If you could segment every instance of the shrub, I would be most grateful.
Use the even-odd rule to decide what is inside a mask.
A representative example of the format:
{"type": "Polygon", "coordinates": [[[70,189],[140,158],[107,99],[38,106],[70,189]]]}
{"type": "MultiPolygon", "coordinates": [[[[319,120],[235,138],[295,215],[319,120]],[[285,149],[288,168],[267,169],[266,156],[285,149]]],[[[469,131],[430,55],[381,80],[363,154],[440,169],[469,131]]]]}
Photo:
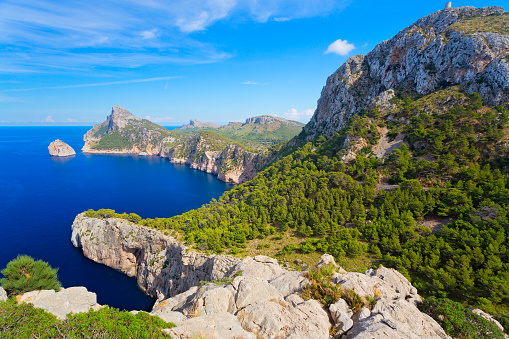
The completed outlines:
{"type": "Polygon", "coordinates": [[[430,297],[419,304],[419,308],[422,312],[426,313],[436,320],[449,335],[456,338],[498,338],[503,339],[504,335],[495,324],[474,313],[459,303],[450,300],[446,298],[440,298],[430,297]]]}
{"type": "Polygon", "coordinates": [[[18,255],[18,258],[12,260],[8,263],[6,268],[1,271],[5,278],[0,279],[0,283],[7,293],[9,295],[13,295],[22,294],[29,291],[46,289],[47,290],[52,289],[58,291],[60,290],[61,286],[57,276],[58,269],[53,269],[48,263],[41,260],[36,261],[28,255],[18,255]]]}
{"type": "Polygon", "coordinates": [[[71,314],[64,320],[59,320],[53,315],[28,303],[17,304],[13,299],[5,302],[0,302],[0,334],[6,338],[125,338],[169,338],[170,335],[163,333],[161,329],[174,327],[174,323],[167,323],[157,317],[153,317],[145,312],[140,312],[136,315],[107,306],[97,311],[90,310],[86,313],[71,314]]]}

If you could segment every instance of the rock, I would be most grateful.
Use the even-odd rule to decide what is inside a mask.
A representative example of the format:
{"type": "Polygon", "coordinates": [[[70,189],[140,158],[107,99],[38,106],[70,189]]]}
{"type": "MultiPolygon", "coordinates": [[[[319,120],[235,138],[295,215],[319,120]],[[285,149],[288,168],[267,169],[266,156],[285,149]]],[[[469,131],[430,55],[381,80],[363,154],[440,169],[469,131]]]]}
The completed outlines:
{"type": "Polygon", "coordinates": [[[295,293],[301,292],[303,288],[309,284],[309,280],[304,277],[304,272],[289,271],[273,279],[269,282],[271,286],[275,287],[281,294],[284,298],[288,296],[295,293]]]}
{"type": "MultiPolygon", "coordinates": [[[[386,298],[381,298],[377,302],[372,311],[370,316],[364,317],[359,317],[358,321],[354,323],[353,327],[346,333],[346,338],[445,338],[449,338],[443,329],[432,318],[425,314],[420,312],[416,306],[412,303],[404,300],[390,300],[386,298]]],[[[365,315],[370,311],[368,310],[365,315]]]]}
{"type": "MultiPolygon", "coordinates": [[[[350,116],[375,107],[390,112],[392,105],[389,100],[400,90],[412,91],[420,95],[425,95],[433,92],[445,84],[455,84],[468,93],[479,92],[485,102],[491,105],[509,101],[509,62],[506,57],[508,53],[509,35],[486,32],[467,33],[456,31],[454,24],[474,16],[485,16],[504,13],[504,8],[495,6],[482,8],[468,7],[461,7],[438,11],[420,19],[410,26],[400,31],[396,36],[379,44],[365,56],[359,55],[351,57],[329,77],[323,89],[314,114],[304,130],[308,135],[307,139],[312,140],[318,135],[330,137],[344,127],[350,116]]],[[[347,141],[348,148],[363,146],[361,139],[352,147],[352,140],[347,141]]],[[[353,160],[353,154],[346,154],[344,161],[353,160]]]]}
{"type": "Polygon", "coordinates": [[[329,310],[338,334],[341,335],[348,331],[353,325],[353,320],[351,319],[353,315],[352,311],[344,299],[339,299],[337,302],[329,306],[329,310]]]}
{"type": "Polygon", "coordinates": [[[230,313],[221,312],[188,319],[180,323],[177,327],[165,331],[173,336],[173,338],[186,339],[204,338],[211,339],[215,338],[220,339],[237,339],[241,338],[248,339],[257,339],[256,335],[248,332],[242,328],[239,322],[235,316],[230,313]]]}
{"type": "Polygon", "coordinates": [[[371,315],[371,311],[366,307],[363,307],[360,311],[353,316],[353,320],[356,322],[362,321],[363,320],[367,318],[371,315]]]}
{"type": "Polygon", "coordinates": [[[235,303],[237,309],[241,309],[253,303],[258,302],[271,301],[278,302],[282,302],[283,298],[277,289],[269,284],[266,280],[255,278],[237,277],[231,284],[236,287],[235,303]]]}
{"type": "Polygon", "coordinates": [[[66,289],[61,289],[58,293],[53,290],[42,290],[29,292],[17,297],[18,303],[25,302],[31,303],[36,307],[41,308],[55,315],[60,319],[65,319],[68,313],[76,313],[87,312],[91,309],[97,310],[102,307],[97,302],[96,293],[88,292],[85,287],[71,287],[66,289]]]}
{"type": "Polygon", "coordinates": [[[72,147],[62,141],[58,139],[54,141],[49,144],[48,148],[49,154],[53,156],[63,157],[75,155],[76,153],[72,147]]]}
{"type": "Polygon", "coordinates": [[[479,309],[472,309],[472,312],[480,316],[489,321],[494,323],[503,333],[504,329],[504,328],[494,317],[487,313],[479,309]]]}
{"type": "Polygon", "coordinates": [[[8,298],[6,291],[1,287],[0,288],[0,301],[6,301],[8,298]]]}
{"type": "Polygon", "coordinates": [[[237,314],[237,316],[243,328],[254,333],[259,337],[264,338],[328,338],[328,331],[329,325],[327,314],[316,301],[312,300],[300,304],[294,309],[288,308],[286,303],[270,302],[256,302],[240,310],[237,314]]]}
{"type": "Polygon", "coordinates": [[[339,268],[339,265],[337,265],[333,256],[329,254],[323,254],[320,258],[318,263],[316,267],[319,268],[332,264],[334,267],[339,268]]]}

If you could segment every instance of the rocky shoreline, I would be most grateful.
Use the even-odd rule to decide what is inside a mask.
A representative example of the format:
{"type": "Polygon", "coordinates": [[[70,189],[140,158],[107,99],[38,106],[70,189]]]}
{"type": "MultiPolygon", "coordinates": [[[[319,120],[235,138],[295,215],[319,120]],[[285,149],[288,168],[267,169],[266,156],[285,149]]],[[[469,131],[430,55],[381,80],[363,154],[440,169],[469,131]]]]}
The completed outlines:
{"type": "MultiPolygon", "coordinates": [[[[134,224],[126,220],[113,218],[101,219],[88,217],[80,213],[72,224],[72,242],[74,246],[81,247],[86,257],[135,277],[140,287],[150,295],[158,299],[151,313],[178,325],[169,331],[175,338],[192,338],[206,333],[208,338],[327,338],[332,328],[336,338],[448,338],[442,328],[430,317],[419,311],[416,305],[421,300],[415,288],[397,271],[382,267],[362,273],[346,272],[339,268],[330,281],[345,289],[354,291],[359,296],[377,300],[373,307],[353,310],[344,299],[339,299],[329,307],[325,307],[316,300],[304,300],[301,295],[302,289],[310,283],[305,272],[289,271],[280,266],[275,259],[263,256],[240,258],[224,255],[209,255],[195,251],[180,243],[174,238],[158,231],[134,224]],[[200,287],[200,281],[217,281],[200,287]]],[[[319,266],[336,265],[331,255],[323,255],[319,266]]]]}

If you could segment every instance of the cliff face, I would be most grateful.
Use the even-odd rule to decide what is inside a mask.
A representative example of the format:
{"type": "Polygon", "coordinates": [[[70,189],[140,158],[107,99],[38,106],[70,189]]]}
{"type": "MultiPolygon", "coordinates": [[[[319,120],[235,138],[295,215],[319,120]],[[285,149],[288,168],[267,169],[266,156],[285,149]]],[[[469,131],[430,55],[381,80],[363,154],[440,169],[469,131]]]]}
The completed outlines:
{"type": "Polygon", "coordinates": [[[404,29],[392,38],[379,44],[367,56],[359,55],[351,57],[333,74],[329,77],[318,101],[317,108],[305,130],[310,137],[321,134],[328,137],[339,131],[350,116],[375,107],[390,105],[389,100],[397,93],[424,95],[451,85],[459,85],[466,93],[479,92],[486,103],[493,105],[509,101],[509,32],[497,26],[493,21],[500,19],[507,21],[507,15],[502,7],[489,7],[477,9],[473,7],[459,7],[440,11],[422,18],[412,25],[404,29]]]}
{"type": "Polygon", "coordinates": [[[90,218],[80,213],[72,224],[72,242],[74,246],[81,247],[88,258],[136,277],[141,288],[149,294],[158,298],[151,314],[176,323],[177,327],[169,331],[177,338],[191,338],[205,333],[211,338],[329,338],[329,329],[334,326],[337,337],[352,338],[378,337],[389,338],[448,338],[444,331],[433,319],[419,311],[416,306],[420,299],[416,289],[397,271],[383,267],[361,273],[348,273],[337,266],[330,255],[323,255],[318,266],[333,265],[339,271],[330,278],[332,283],[353,291],[361,297],[376,300],[376,305],[355,311],[345,300],[340,298],[329,307],[323,307],[317,300],[304,300],[301,296],[302,289],[310,283],[303,272],[288,271],[279,266],[276,260],[265,256],[249,257],[242,259],[224,255],[208,255],[190,250],[173,238],[157,231],[136,225],[121,219],[104,219],[90,218]],[[199,282],[229,278],[222,283],[198,286],[199,282]]]}
{"type": "Polygon", "coordinates": [[[256,173],[255,164],[262,162],[253,160],[263,156],[251,151],[246,147],[230,139],[209,131],[204,131],[193,134],[184,134],[177,131],[172,131],[146,120],[135,116],[120,106],[114,106],[111,113],[103,123],[95,126],[84,135],[85,146],[81,150],[86,153],[156,155],[167,158],[173,163],[187,164],[192,168],[216,175],[221,180],[233,183],[242,183],[252,178],[256,173]]]}

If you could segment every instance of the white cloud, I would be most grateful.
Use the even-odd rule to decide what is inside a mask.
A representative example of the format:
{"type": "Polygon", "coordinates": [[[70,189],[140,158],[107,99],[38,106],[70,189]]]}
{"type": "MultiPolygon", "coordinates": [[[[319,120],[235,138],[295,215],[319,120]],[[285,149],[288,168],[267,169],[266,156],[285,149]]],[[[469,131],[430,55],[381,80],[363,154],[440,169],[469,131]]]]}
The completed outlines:
{"type": "Polygon", "coordinates": [[[77,120],[72,118],[68,118],[64,121],[67,122],[71,122],[69,123],[77,122],[77,120]]]}
{"type": "Polygon", "coordinates": [[[155,29],[150,30],[142,31],[139,33],[142,38],[142,39],[146,40],[147,39],[151,39],[155,37],[156,35],[157,30],[155,29]]]}
{"type": "Polygon", "coordinates": [[[348,54],[357,47],[345,40],[338,39],[338,40],[329,45],[325,53],[325,54],[334,53],[342,56],[346,56],[348,54]]]}
{"type": "Polygon", "coordinates": [[[267,83],[261,83],[249,81],[244,81],[246,82],[242,82],[242,84],[247,85],[262,85],[266,86],[269,84],[267,83]]]}
{"type": "Polygon", "coordinates": [[[312,109],[307,109],[303,111],[299,112],[296,108],[292,108],[286,112],[283,113],[283,116],[288,119],[293,120],[297,120],[302,122],[306,122],[310,119],[314,112],[314,110],[312,109]]]}
{"type": "Polygon", "coordinates": [[[44,122],[55,122],[53,118],[53,116],[49,115],[44,119],[44,122]]]}
{"type": "Polygon", "coordinates": [[[106,86],[115,85],[119,85],[137,83],[151,82],[182,78],[180,77],[158,77],[154,78],[135,79],[110,82],[94,83],[83,84],[71,85],[58,86],[48,87],[28,88],[22,89],[18,89],[6,90],[4,91],[11,92],[18,92],[38,90],[59,89],[77,88],[90,87],[106,86]]]}
{"type": "Polygon", "coordinates": [[[147,115],[145,118],[146,119],[156,123],[170,122],[174,120],[174,118],[172,117],[151,117],[147,115]]]}
{"type": "Polygon", "coordinates": [[[274,17],[274,21],[279,22],[284,22],[289,21],[292,19],[285,17],[274,17]]]}

